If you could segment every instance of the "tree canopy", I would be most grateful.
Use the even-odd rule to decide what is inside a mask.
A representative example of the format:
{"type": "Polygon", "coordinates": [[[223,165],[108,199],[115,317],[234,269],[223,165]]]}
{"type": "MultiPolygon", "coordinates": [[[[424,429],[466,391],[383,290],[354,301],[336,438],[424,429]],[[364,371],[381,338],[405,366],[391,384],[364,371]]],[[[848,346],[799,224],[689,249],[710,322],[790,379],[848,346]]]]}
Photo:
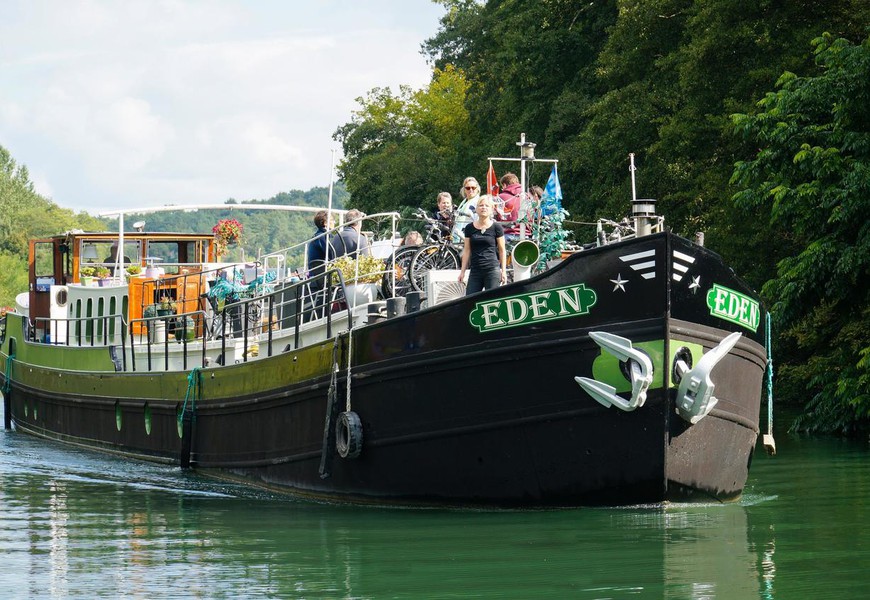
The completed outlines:
{"type": "Polygon", "coordinates": [[[459,186],[452,180],[463,162],[456,139],[470,135],[469,117],[465,107],[467,84],[461,71],[449,66],[443,70],[435,70],[431,84],[425,90],[415,91],[403,86],[397,96],[387,90],[376,88],[365,98],[357,98],[361,108],[354,113],[352,121],[337,129],[334,137],[342,143],[344,158],[338,167],[356,206],[370,213],[394,211],[403,206],[419,206],[433,201],[438,192],[459,186]]]}
{"type": "Polygon", "coordinates": [[[770,228],[786,234],[791,252],[778,260],[776,276],[764,285],[764,293],[770,300],[783,345],[792,359],[782,371],[793,393],[810,392],[809,411],[797,421],[798,428],[848,431],[870,416],[870,286],[866,285],[870,274],[870,119],[866,110],[870,102],[870,37],[858,46],[827,34],[814,41],[819,74],[801,77],[787,72],[779,79],[777,92],[768,93],[759,103],[761,113],[734,115],[735,129],[760,148],[750,160],[738,162],[733,179],[741,189],[735,196],[737,203],[761,208],[769,217],[770,228]]]}

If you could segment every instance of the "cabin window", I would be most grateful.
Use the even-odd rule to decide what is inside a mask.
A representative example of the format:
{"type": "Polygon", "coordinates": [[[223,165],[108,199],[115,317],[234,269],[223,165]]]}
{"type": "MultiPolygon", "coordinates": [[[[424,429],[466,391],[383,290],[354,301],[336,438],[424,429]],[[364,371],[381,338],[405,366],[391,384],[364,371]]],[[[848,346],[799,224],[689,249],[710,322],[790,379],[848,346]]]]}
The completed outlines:
{"type": "MultiPolygon", "coordinates": [[[[116,260],[117,242],[110,240],[84,240],[82,244],[80,255],[82,264],[97,264],[109,266],[115,264],[116,260]]],[[[123,263],[141,264],[140,241],[136,240],[129,241],[125,240],[124,245],[123,263]]]]}
{"type": "Polygon", "coordinates": [[[51,277],[54,275],[53,244],[50,242],[38,242],[34,244],[34,265],[36,277],[51,277]]]}
{"type": "Polygon", "coordinates": [[[178,274],[179,252],[179,242],[175,241],[156,241],[148,240],[146,261],[153,264],[158,267],[163,267],[167,274],[178,274]]]}
{"type": "Polygon", "coordinates": [[[188,264],[194,263],[205,262],[199,257],[198,257],[196,252],[197,242],[193,240],[179,243],[179,262],[188,264]]]}
{"type": "Polygon", "coordinates": [[[196,240],[176,241],[152,241],[148,240],[148,258],[154,258],[154,266],[163,267],[166,274],[177,274],[181,272],[181,268],[188,265],[197,265],[205,261],[202,244],[196,240]]]}

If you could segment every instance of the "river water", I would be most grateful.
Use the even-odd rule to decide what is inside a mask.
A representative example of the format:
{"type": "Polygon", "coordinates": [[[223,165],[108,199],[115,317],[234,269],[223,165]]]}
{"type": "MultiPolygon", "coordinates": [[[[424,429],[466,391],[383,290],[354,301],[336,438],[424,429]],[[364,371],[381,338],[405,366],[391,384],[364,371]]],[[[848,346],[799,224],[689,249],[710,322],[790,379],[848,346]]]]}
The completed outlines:
{"type": "Polygon", "coordinates": [[[865,595],[870,576],[870,458],[867,441],[802,438],[777,433],[778,456],[768,457],[759,445],[743,500],[729,505],[679,505],[539,511],[491,512],[383,509],[315,504],[247,490],[168,467],[125,461],[0,430],[0,598],[421,598],[853,598],[865,595]]]}

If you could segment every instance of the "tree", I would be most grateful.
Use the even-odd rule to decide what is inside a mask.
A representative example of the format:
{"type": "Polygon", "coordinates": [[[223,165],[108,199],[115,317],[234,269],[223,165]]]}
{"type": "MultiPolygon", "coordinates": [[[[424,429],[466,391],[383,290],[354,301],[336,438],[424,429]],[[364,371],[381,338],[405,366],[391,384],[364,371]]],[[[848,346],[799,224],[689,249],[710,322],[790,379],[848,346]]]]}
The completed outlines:
{"type": "Polygon", "coordinates": [[[0,305],[13,305],[15,296],[27,289],[27,267],[28,243],[31,238],[53,235],[76,228],[93,230],[102,228],[102,221],[82,213],[77,215],[68,209],[63,209],[35,192],[26,166],[17,164],[8,151],[0,145],[0,305]]]}
{"type": "MultiPolygon", "coordinates": [[[[599,91],[594,71],[596,58],[617,15],[615,0],[578,3],[571,0],[541,0],[537,2],[525,2],[521,0],[501,0],[482,3],[469,0],[442,0],[448,12],[442,19],[440,31],[424,44],[424,50],[439,69],[452,65],[464,73],[468,84],[466,107],[474,135],[458,141],[467,160],[463,173],[480,177],[486,172],[486,156],[515,156],[520,133],[525,133],[528,140],[536,143],[542,155],[561,156],[560,143],[574,136],[585,123],[584,109],[599,91]]],[[[542,175],[544,180],[533,182],[544,185],[548,170],[542,175]]]]}
{"type": "Polygon", "coordinates": [[[777,275],[762,290],[769,300],[782,341],[779,375],[787,393],[797,396],[805,389],[810,395],[807,411],[795,424],[797,429],[851,432],[870,425],[870,287],[867,283],[870,272],[870,118],[866,112],[870,101],[870,37],[859,46],[827,34],[813,41],[819,73],[803,77],[787,72],[779,79],[777,91],[769,93],[759,102],[760,114],[734,114],[735,129],[759,148],[751,159],[737,163],[732,180],[741,190],[733,197],[739,205],[764,208],[769,215],[771,229],[786,232],[795,254],[783,257],[777,264],[777,275]]]}
{"type": "Polygon", "coordinates": [[[415,92],[404,85],[396,96],[388,89],[374,88],[366,98],[357,98],[361,108],[354,112],[352,121],[338,128],[333,137],[342,144],[344,157],[339,166],[339,172],[353,199],[353,206],[370,213],[396,211],[403,207],[432,205],[438,192],[458,188],[456,172],[461,172],[460,140],[470,134],[468,114],[464,106],[467,86],[463,73],[449,66],[442,70],[436,69],[431,83],[427,88],[415,92]]]}

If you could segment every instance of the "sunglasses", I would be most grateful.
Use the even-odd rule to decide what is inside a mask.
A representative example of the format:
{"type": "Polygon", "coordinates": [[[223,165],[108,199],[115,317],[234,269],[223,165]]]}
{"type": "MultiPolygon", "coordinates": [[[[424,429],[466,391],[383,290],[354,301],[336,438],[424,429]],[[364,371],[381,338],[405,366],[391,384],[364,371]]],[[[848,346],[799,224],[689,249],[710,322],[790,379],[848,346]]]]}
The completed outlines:
{"type": "Polygon", "coordinates": [[[465,190],[472,190],[479,189],[475,186],[467,186],[466,185],[465,190]]]}

